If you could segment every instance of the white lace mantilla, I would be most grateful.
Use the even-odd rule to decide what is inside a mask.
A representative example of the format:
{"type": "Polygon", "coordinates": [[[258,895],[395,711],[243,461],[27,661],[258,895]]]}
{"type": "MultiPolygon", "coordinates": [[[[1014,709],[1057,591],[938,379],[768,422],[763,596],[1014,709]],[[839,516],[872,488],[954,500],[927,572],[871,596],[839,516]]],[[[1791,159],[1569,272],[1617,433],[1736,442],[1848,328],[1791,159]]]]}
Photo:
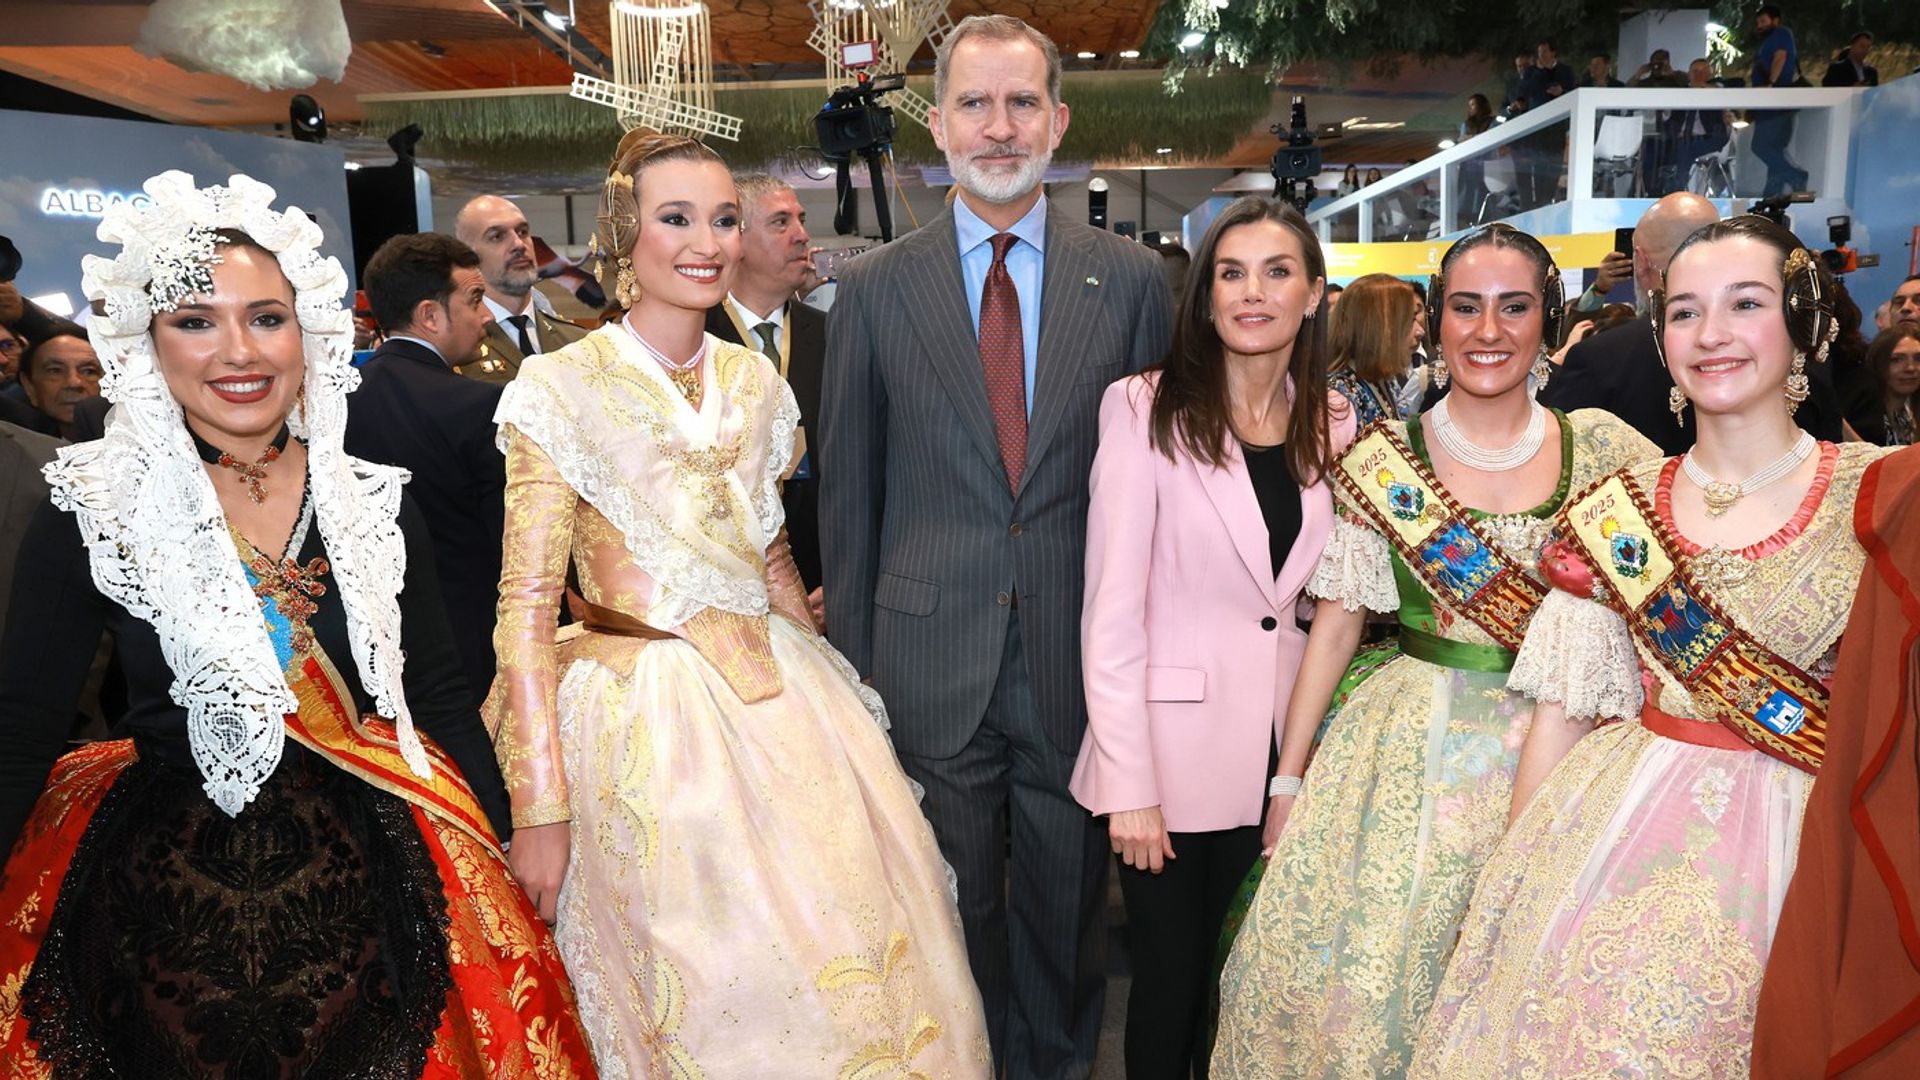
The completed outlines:
{"type": "Polygon", "coordinates": [[[648,611],[648,623],[668,631],[707,606],[751,617],[770,611],[764,560],[768,545],[785,521],[778,485],[792,453],[799,412],[790,388],[761,354],[709,336],[707,362],[718,419],[694,412],[665,374],[618,324],[611,324],[558,351],[528,359],[506,391],[494,417],[504,451],[508,424],[535,441],[568,484],[619,530],[636,565],[654,581],[658,589],[648,611]]]}
{"type": "Polygon", "coordinates": [[[1393,574],[1390,542],[1380,533],[1337,513],[1334,525],[1321,555],[1305,586],[1308,595],[1340,603],[1348,612],[1364,609],[1383,614],[1398,611],[1399,597],[1393,574]]]}
{"type": "Polygon", "coordinates": [[[1533,615],[1508,680],[1508,687],[1541,701],[1563,702],[1569,719],[1636,718],[1640,714],[1644,694],[1639,661],[1628,626],[1617,613],[1599,602],[1555,589],[1550,591],[1533,615]]]}
{"type": "Polygon", "coordinates": [[[397,728],[399,746],[412,771],[424,778],[432,771],[404,700],[398,593],[407,558],[397,512],[405,471],[350,459],[343,451],[347,394],[359,380],[350,363],[353,323],[345,306],[346,276],[336,260],[319,255],[320,229],[297,208],[275,212],[272,188],[239,174],[226,185],[197,189],[188,174],[172,170],[147,181],[148,205],[111,208],[97,231],[101,240],[122,245],[115,258],[83,258],[83,292],[103,307],[88,323],[89,336],[105,368],[102,390],[115,403],[102,440],[63,449],[46,471],[55,505],[75,514],[89,552],[92,579],[103,594],[153,626],[174,679],[170,696],[188,712],[188,740],[209,797],[228,815],[238,814],[277,767],[284,747],[284,716],[298,708],[208,476],[186,429],[184,417],[155,365],[150,327],[156,305],[165,308],[183,274],[204,281],[179,261],[197,233],[237,228],[275,256],[293,287],[307,365],[302,400],[287,422],[307,445],[312,496],[362,684],[397,728]]]}

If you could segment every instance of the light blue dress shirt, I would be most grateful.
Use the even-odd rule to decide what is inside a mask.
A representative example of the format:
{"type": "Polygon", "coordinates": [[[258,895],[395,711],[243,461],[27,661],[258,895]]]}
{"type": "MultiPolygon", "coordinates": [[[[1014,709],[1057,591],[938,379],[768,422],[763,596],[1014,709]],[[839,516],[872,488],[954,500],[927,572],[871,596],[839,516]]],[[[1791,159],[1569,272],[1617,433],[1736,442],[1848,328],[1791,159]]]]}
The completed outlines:
{"type": "MultiPolygon", "coordinates": [[[[1024,358],[1025,403],[1029,418],[1032,414],[1040,323],[1040,306],[1043,277],[1047,200],[1043,194],[1031,210],[1008,230],[1019,239],[1007,251],[1006,266],[1018,294],[1024,358]]],[[[956,198],[953,203],[956,234],[971,317],[978,341],[982,294],[993,260],[992,237],[999,231],[979,218],[966,204],[965,198],[956,198]]]]}

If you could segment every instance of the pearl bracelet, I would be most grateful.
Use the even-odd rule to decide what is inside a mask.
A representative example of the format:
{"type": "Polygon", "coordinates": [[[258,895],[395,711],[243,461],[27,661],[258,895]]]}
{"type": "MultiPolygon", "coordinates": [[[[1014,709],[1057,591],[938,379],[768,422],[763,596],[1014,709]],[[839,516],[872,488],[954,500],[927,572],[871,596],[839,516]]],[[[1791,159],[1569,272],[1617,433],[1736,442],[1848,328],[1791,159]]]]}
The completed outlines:
{"type": "Polygon", "coordinates": [[[1303,778],[1294,776],[1275,776],[1270,781],[1268,791],[1269,797],[1280,796],[1298,796],[1303,788],[1303,778]]]}

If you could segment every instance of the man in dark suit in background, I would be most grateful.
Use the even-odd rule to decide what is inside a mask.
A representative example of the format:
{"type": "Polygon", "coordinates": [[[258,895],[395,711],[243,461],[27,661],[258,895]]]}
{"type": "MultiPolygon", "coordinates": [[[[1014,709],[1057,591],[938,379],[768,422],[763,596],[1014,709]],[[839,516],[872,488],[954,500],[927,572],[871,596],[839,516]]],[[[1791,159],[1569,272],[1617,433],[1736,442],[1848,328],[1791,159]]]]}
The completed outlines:
{"type": "Polygon", "coordinates": [[[796,291],[806,282],[811,264],[805,214],[791,186],[766,174],[745,174],[735,177],[742,209],[742,252],[727,299],[707,312],[706,329],[717,337],[757,349],[769,357],[793,390],[800,414],[792,473],[782,488],[789,542],[817,624],[822,620],[820,541],[818,525],[816,455],[811,451],[820,405],[821,382],[826,346],[826,316],[795,299],[796,291]]]}
{"type": "MultiPolygon", "coordinates": [[[[1650,292],[1661,287],[1662,278],[1678,247],[1692,232],[1720,218],[1711,200],[1691,192],[1678,192],[1663,197],[1644,213],[1634,230],[1633,260],[1636,301],[1641,313],[1634,320],[1590,336],[1573,347],[1540,396],[1541,402],[1565,411],[1595,407],[1614,414],[1657,445],[1669,456],[1685,452],[1695,441],[1694,427],[1672,411],[1670,394],[1675,386],[1658,347],[1648,305],[1650,292]]],[[[1841,411],[1829,367],[1810,362],[1807,369],[1811,394],[1794,415],[1798,424],[1818,437],[1835,441],[1841,437],[1841,411]]]]}
{"type": "Polygon", "coordinates": [[[501,384],[511,381],[525,356],[553,351],[586,335],[587,330],[560,317],[536,287],[541,275],[536,262],[534,238],[525,215],[509,199],[485,194],[469,201],[456,215],[453,233],[479,256],[486,289],[485,303],[493,318],[480,348],[471,360],[462,360],[455,370],[468,377],[501,384]]]}
{"type": "Polygon", "coordinates": [[[41,470],[54,459],[61,440],[10,423],[0,422],[0,628],[4,628],[16,563],[16,555],[28,524],[48,496],[48,487],[41,470]]]}
{"type": "Polygon", "coordinates": [[[939,48],[930,126],[961,191],[949,209],[919,229],[852,262],[831,308],[819,437],[825,590],[830,638],[886,700],[901,764],[927,790],[923,807],[956,874],[970,963],[983,995],[996,1064],[1011,1078],[1085,1077],[1092,1064],[1104,997],[1104,908],[1109,849],[1104,827],[1074,802],[1067,785],[1087,722],[1079,651],[1086,519],[1100,399],[1107,384],[1164,358],[1171,330],[1168,294],[1155,253],[1073,220],[1045,200],[1041,179],[1068,121],[1056,45],[1018,19],[1000,15],[965,18],[939,48]]]}
{"type": "Polygon", "coordinates": [[[454,367],[475,357],[491,321],[478,256],[462,242],[441,234],[425,233],[390,237],[368,261],[362,280],[374,315],[388,337],[362,368],[362,385],[349,398],[346,452],[373,462],[404,467],[413,473],[407,489],[420,509],[431,536],[441,591],[476,707],[491,685],[495,663],[492,640],[502,556],[505,473],[504,456],[495,448],[493,418],[503,387],[459,376],[454,367]]]}
{"type": "Polygon", "coordinates": [[[1853,35],[1848,47],[1840,52],[1828,67],[1821,83],[1822,87],[1851,87],[1855,86],[1872,87],[1880,84],[1877,69],[1865,62],[1874,42],[1873,34],[1863,31],[1853,35]]]}

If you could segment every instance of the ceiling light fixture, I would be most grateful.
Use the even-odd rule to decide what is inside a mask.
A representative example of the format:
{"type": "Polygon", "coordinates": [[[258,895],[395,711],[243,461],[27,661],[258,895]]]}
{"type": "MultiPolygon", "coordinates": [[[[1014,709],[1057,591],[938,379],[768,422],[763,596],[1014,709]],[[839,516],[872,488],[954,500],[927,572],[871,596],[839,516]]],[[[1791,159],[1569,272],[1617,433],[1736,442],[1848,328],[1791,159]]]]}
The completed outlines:
{"type": "Polygon", "coordinates": [[[1096,58],[1097,54],[1091,51],[1080,51],[1075,54],[1077,59],[1086,60],[1091,60],[1096,58]]]}
{"type": "Polygon", "coordinates": [[[1138,59],[1141,55],[1139,50],[1124,50],[1118,54],[1121,59],[1138,59]]]}
{"type": "Polygon", "coordinates": [[[1180,41],[1179,47],[1184,50],[1191,50],[1206,42],[1206,33],[1197,30],[1186,33],[1180,41]]]}
{"type": "Polygon", "coordinates": [[[1454,139],[1443,139],[1437,144],[1439,149],[1444,150],[1449,150],[1453,148],[1457,145],[1454,139]]]}
{"type": "Polygon", "coordinates": [[[569,21],[565,16],[549,8],[541,12],[543,21],[557,33],[566,33],[569,27],[569,21]]]}

